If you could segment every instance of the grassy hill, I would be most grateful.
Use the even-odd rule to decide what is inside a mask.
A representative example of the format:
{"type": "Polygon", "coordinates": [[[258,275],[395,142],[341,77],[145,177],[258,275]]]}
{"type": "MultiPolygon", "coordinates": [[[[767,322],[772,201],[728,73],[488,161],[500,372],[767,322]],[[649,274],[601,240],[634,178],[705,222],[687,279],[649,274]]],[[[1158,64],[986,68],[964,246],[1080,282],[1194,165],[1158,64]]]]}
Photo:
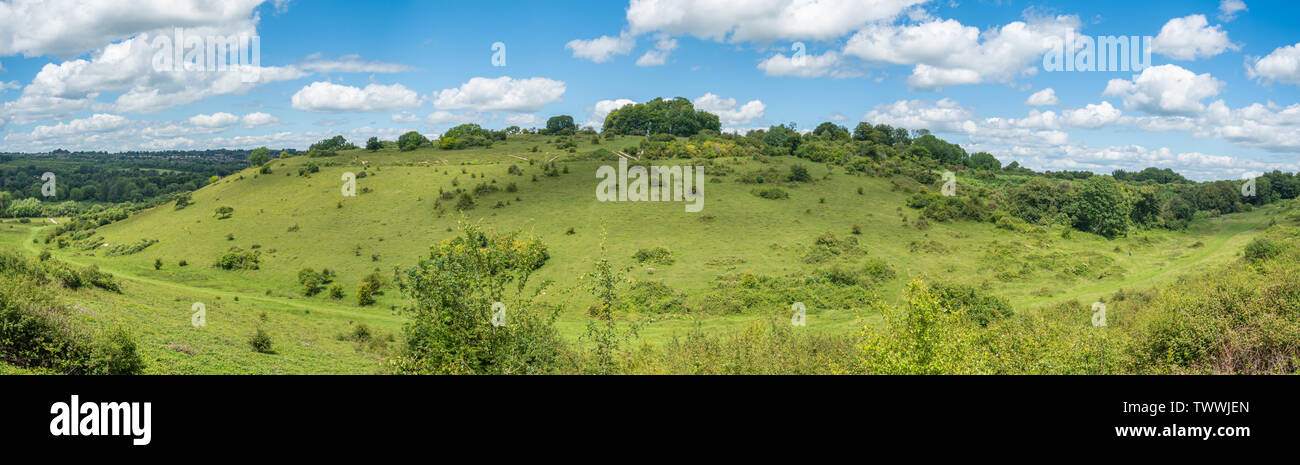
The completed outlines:
{"type": "Polygon", "coordinates": [[[384,357],[400,344],[403,297],[390,284],[372,307],[356,305],[357,284],[373,272],[387,277],[416,263],[436,243],[456,235],[463,220],[493,231],[522,231],[547,245],[550,258],[531,280],[534,285],[550,282],[541,301],[564,307],[557,324],[563,337],[579,342],[593,298],[578,285],[598,257],[602,229],[611,259],[629,278],[624,295],[650,303],[618,317],[651,321],[641,332],[640,343],[659,345],[696,329],[716,334],[744,327],[755,320],[790,318],[792,302],[807,303],[808,331],[844,335],[881,322],[879,311],[863,303],[877,297],[891,304],[903,303],[906,284],[913,279],[964,285],[1008,300],[1016,312],[1031,313],[1063,301],[1091,302],[1122,289],[1147,289],[1231,259],[1285,207],[1278,205],[1196,222],[1185,231],[1143,230],[1115,239],[1051,227],[1016,232],[987,223],[923,221],[905,200],[921,187],[912,180],[847,174],[844,169],[793,158],[721,158],[708,161],[704,211],[688,214],[681,203],[597,202],[595,170],[619,160],[606,152],[635,146],[640,138],[622,136],[596,144],[582,136],[573,152],[556,149],[548,137],[524,135],[483,150],[347,151],[325,158],[296,157],[269,162],[269,175],[251,167],[197,191],[183,210],[167,203],[101,228],[63,248],[41,241],[51,222],[0,224],[0,242],[33,254],[49,249],[57,259],[80,265],[94,265],[123,279],[122,294],[86,291],[61,296],[100,324],[122,324],[134,330],[151,373],[372,373],[382,370],[384,357]],[[304,295],[298,272],[305,268],[333,270],[346,296],[304,295]],[[257,270],[222,270],[214,264],[233,247],[261,256],[257,270]],[[260,327],[276,341],[274,356],[249,351],[247,340],[260,327]],[[660,247],[670,250],[672,262],[638,262],[633,256],[660,247]],[[343,173],[362,173],[356,198],[341,195],[343,173]],[[207,307],[207,327],[197,329],[189,324],[195,302],[207,307]],[[787,182],[783,177],[797,164],[809,169],[812,182],[787,182]],[[456,189],[473,192],[474,207],[458,213],[456,189]],[[761,198],[754,191],[773,187],[787,191],[788,199],[761,198]],[[373,334],[368,338],[350,337],[360,323],[373,334]],[[122,253],[141,241],[157,241],[136,253],[122,253]],[[234,210],[223,220],[216,211],[223,206],[234,210]]]}

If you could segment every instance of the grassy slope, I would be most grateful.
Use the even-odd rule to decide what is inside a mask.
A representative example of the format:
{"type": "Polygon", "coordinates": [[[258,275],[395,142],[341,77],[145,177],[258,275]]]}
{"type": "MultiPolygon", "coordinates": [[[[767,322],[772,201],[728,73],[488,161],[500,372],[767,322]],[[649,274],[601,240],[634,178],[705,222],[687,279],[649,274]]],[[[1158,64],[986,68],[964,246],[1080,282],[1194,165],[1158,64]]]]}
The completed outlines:
{"type": "MultiPolygon", "coordinates": [[[[139,254],[112,258],[68,250],[55,255],[74,263],[94,264],[128,279],[124,295],[73,296],[98,313],[131,325],[143,338],[142,348],[154,372],[320,373],[375,372],[381,355],[334,338],[358,321],[384,332],[399,332],[402,319],[389,309],[402,301],[392,288],[375,307],[359,308],[352,303],[356,284],[365,274],[412,265],[435,242],[453,236],[459,216],[434,214],[439,188],[451,190],[453,178],[465,189],[481,183],[460,170],[519,186],[519,193],[489,193],[464,217],[500,231],[520,229],[540,236],[553,256],[533,281],[555,280],[547,299],[568,304],[558,324],[563,334],[576,339],[586,324],[587,293],[573,288],[595,259],[602,220],[606,226],[611,257],[635,279],[656,279],[698,298],[721,272],[737,271],[780,276],[815,269],[801,260],[816,235],[829,231],[846,238],[854,223],[862,227],[861,241],[871,256],[888,260],[901,276],[878,289],[884,299],[898,303],[908,278],[959,282],[983,287],[1009,298],[1021,312],[1064,300],[1091,300],[1120,288],[1143,288],[1171,280],[1185,271],[1234,256],[1272,212],[1272,208],[1199,223],[1188,232],[1145,232],[1114,241],[1076,232],[1068,241],[1054,231],[1036,235],[1000,230],[988,224],[960,223],[936,224],[925,232],[904,224],[898,211],[907,196],[882,179],[850,176],[837,169],[829,179],[789,188],[790,200],[760,200],[732,175],[705,186],[705,216],[686,213],[681,203],[599,203],[594,197],[596,167],[610,162],[564,162],[572,156],[545,145],[542,137],[519,137],[482,151],[349,152],[330,159],[291,158],[272,162],[272,176],[246,170],[195,193],[193,206],[176,212],[169,204],[99,230],[109,245],[154,238],[161,242],[139,254]],[[295,274],[303,267],[334,269],[348,292],[345,301],[300,297],[295,274]],[[262,270],[221,272],[211,265],[230,246],[264,250],[262,270]],[[678,261],[672,266],[635,266],[630,256],[640,248],[668,246],[678,261]],[[258,324],[272,332],[280,355],[254,354],[244,342],[258,324]],[[372,192],[344,200],[339,190],[343,171],[360,172],[365,161],[370,175],[358,183],[372,192]],[[570,173],[550,178],[512,155],[545,161],[557,156],[570,173]],[[1021,278],[999,279],[990,267],[1012,263],[1037,266],[1021,278]],[[194,301],[207,304],[209,327],[195,330],[188,323],[194,301]],[[947,252],[911,251],[913,242],[937,241],[947,252]],[[1058,269],[1089,261],[1095,266],[1077,275],[1063,275],[1058,269]],[[304,179],[296,173],[308,161],[322,165],[321,172],[304,179]],[[223,204],[236,208],[232,219],[216,220],[212,211],[223,204]],[[745,263],[714,266],[713,259],[743,257],[745,263]],[[506,174],[511,163],[525,169],[523,177],[506,174]],[[152,269],[155,257],[166,262],[162,270],[152,269]],[[510,206],[490,208],[501,200],[510,206]]],[[[854,309],[808,309],[810,329],[845,333],[877,318],[854,309]]],[[[734,327],[758,317],[788,316],[788,308],[765,308],[734,316],[702,316],[706,331],[734,327]]],[[[686,317],[657,321],[642,332],[643,340],[654,342],[685,332],[693,323],[686,317]]],[[[30,241],[40,230],[19,226],[0,237],[36,253],[38,246],[30,241]]],[[[740,173],[763,167],[752,160],[726,160],[740,173]]],[[[827,169],[791,159],[782,159],[780,168],[805,163],[819,180],[827,169]]],[[[637,143],[630,137],[602,143],[611,149],[637,143]]],[[[588,138],[580,138],[579,154],[591,150],[588,138]]],[[[918,213],[903,207],[902,215],[914,220],[918,213]]]]}

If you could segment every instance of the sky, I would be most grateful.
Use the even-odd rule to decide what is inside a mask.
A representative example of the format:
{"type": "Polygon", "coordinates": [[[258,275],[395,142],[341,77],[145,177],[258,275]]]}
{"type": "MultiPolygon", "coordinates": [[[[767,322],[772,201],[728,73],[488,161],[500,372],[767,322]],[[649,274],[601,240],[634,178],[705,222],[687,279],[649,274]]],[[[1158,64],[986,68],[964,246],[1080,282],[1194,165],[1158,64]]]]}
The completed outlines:
{"type": "Polygon", "coordinates": [[[608,112],[628,103],[681,96],[720,116],[725,130],[740,132],[785,123],[806,131],[827,120],[852,128],[862,121],[929,130],[973,152],[983,151],[1037,170],[1137,170],[1150,166],[1172,168],[1195,180],[1240,179],[1273,170],[1300,171],[1300,29],[1294,26],[1300,4],[1257,0],[1033,2],[1010,0],[642,0],[481,2],[282,0],[0,0],[0,152],[43,152],[55,149],[116,151],[270,147],[305,149],[310,143],[339,134],[359,143],[372,136],[390,140],[411,129],[433,136],[457,124],[474,123],[491,128],[544,126],[547,117],[564,114],[597,129],[608,112]],[[1150,38],[1134,54],[1144,69],[1064,70],[1050,66],[1095,51],[1078,37],[1150,38]],[[221,38],[246,38],[256,57],[223,69],[209,47],[221,38]],[[172,59],[177,48],[195,53],[201,66],[172,59]],[[204,47],[175,46],[178,31],[204,47]]]}

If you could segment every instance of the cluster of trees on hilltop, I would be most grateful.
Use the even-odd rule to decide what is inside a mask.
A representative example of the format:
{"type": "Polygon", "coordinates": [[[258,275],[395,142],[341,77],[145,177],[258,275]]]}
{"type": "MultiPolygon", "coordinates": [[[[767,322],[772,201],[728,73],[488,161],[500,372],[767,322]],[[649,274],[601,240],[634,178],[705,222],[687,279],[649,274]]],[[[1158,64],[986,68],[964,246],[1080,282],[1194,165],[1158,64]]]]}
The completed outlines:
{"type": "Polygon", "coordinates": [[[696,110],[689,99],[680,97],[669,100],[658,98],[644,104],[630,104],[613,111],[606,117],[603,127],[604,132],[620,135],[636,135],[647,136],[655,134],[669,134],[681,137],[689,137],[704,131],[721,132],[721,124],[718,116],[707,112],[696,110]]]}
{"type": "Polygon", "coordinates": [[[638,150],[644,158],[687,158],[791,156],[844,168],[851,173],[896,179],[896,186],[915,193],[908,205],[921,211],[922,217],[937,221],[968,220],[990,222],[1009,229],[1030,230],[1049,225],[1061,225],[1110,237],[1121,236],[1133,228],[1182,228],[1199,216],[1208,217],[1248,210],[1256,206],[1300,196],[1300,180],[1290,173],[1272,172],[1256,179],[1256,195],[1248,197],[1241,195],[1241,181],[1193,182],[1168,169],[1149,168],[1135,173],[1117,171],[1112,175],[1100,175],[1086,171],[1034,172],[1013,162],[1005,166],[993,155],[985,152],[971,153],[924,130],[912,131],[883,124],[859,123],[854,130],[827,121],[810,132],[801,132],[793,125],[779,125],[740,134],[722,134],[705,129],[686,139],[661,134],[641,140],[638,150]],[[941,182],[937,173],[944,171],[962,173],[965,180],[957,196],[945,198],[938,193],[941,182]],[[898,184],[898,177],[909,179],[916,185],[898,184]]]}

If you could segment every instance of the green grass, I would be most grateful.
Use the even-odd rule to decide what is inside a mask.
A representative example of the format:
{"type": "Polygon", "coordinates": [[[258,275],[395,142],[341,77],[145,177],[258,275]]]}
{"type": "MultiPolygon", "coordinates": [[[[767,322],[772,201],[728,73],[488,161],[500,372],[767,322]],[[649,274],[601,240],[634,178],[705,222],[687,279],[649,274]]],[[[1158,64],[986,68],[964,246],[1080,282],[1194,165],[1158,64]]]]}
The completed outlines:
{"type": "MultiPolygon", "coordinates": [[[[743,159],[714,160],[735,172],[705,184],[705,208],[701,214],[686,213],[682,203],[603,203],[595,201],[596,168],[616,161],[572,161],[595,148],[618,149],[637,144],[637,137],[621,137],[593,146],[589,137],[576,137],[578,154],[558,150],[542,136],[519,136],[484,150],[349,151],[333,158],[272,160],[270,176],[247,169],[194,193],[192,206],[178,211],[169,203],[97,230],[110,246],[152,239],[160,241],[139,254],[112,257],[73,248],[53,250],[55,257],[77,264],[97,266],[125,280],[123,295],[87,291],[64,296],[107,322],[124,323],[136,332],[150,373],[373,373],[381,370],[384,352],[337,339],[357,322],[399,337],[403,318],[391,309],[404,303],[398,291],[390,286],[371,308],[355,305],[356,286],[364,276],[412,266],[433,244],[457,234],[457,221],[473,221],[499,231],[519,230],[540,237],[550,250],[551,260],[533,276],[532,284],[554,281],[541,300],[565,306],[558,323],[562,335],[576,341],[588,322],[585,310],[593,299],[579,285],[579,277],[592,269],[604,225],[610,257],[632,280],[658,280],[687,295],[687,303],[697,307],[720,274],[800,275],[835,264],[856,265],[870,258],[886,260],[899,275],[873,289],[886,302],[901,303],[906,282],[915,278],[972,285],[1009,299],[1018,312],[1030,312],[1063,300],[1090,301],[1120,289],[1142,289],[1174,280],[1179,275],[1233,258],[1280,207],[1200,221],[1184,232],[1148,231],[1113,240],[1075,231],[1067,240],[1055,228],[1039,234],[1011,232],[978,222],[935,223],[923,231],[914,225],[919,213],[905,207],[908,192],[895,191],[888,179],[855,176],[822,166],[791,158],[775,159],[773,167],[785,173],[794,162],[808,166],[816,182],[781,186],[791,198],[771,201],[751,194],[756,185],[737,182],[739,174],[770,168],[759,161],[743,159]],[[866,254],[819,264],[803,261],[816,237],[827,232],[858,239],[866,254]],[[342,301],[302,296],[296,275],[301,268],[334,269],[347,294],[342,301]],[[453,179],[465,190],[492,180],[503,190],[476,198],[478,207],[457,215],[454,200],[442,200],[445,216],[435,213],[440,188],[451,191],[453,179]],[[259,271],[221,271],[212,265],[231,246],[263,252],[259,271]],[[246,341],[260,325],[272,334],[277,355],[255,354],[246,341]],[[632,255],[655,246],[671,249],[672,265],[637,264],[632,255]],[[340,191],[342,172],[368,173],[358,181],[359,197],[343,198],[340,191]],[[193,303],[207,304],[208,327],[190,326],[193,303]],[[552,178],[542,173],[542,163],[553,158],[569,172],[552,178]],[[233,217],[219,221],[212,212],[221,205],[234,207],[233,217]],[[296,173],[309,162],[320,166],[320,172],[304,178],[296,173]],[[523,170],[522,177],[506,173],[511,164],[523,170]],[[510,182],[518,185],[518,193],[503,192],[510,182]],[[511,155],[536,160],[535,166],[511,155]]],[[[748,309],[739,315],[660,315],[641,331],[641,343],[656,344],[691,330],[697,319],[706,332],[728,331],[758,319],[790,316],[789,305],[748,309]]],[[[808,308],[808,330],[847,334],[881,318],[861,308],[808,308]]],[[[50,223],[46,220],[27,225],[0,223],[0,242],[35,254],[48,245],[32,243],[50,223]]]]}

